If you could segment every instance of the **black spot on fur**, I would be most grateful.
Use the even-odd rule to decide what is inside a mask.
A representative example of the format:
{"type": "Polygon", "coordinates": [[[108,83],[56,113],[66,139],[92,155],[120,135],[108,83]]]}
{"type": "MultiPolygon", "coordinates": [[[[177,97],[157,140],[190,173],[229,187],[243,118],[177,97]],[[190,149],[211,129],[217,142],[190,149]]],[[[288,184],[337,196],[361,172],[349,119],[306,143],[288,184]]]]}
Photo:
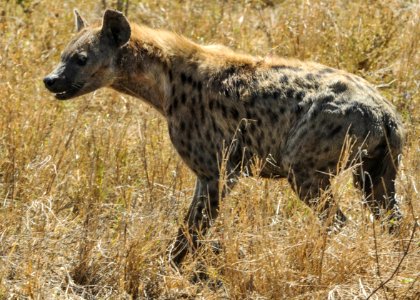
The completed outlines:
{"type": "Polygon", "coordinates": [[[210,131],[207,130],[205,134],[205,137],[207,141],[211,141],[211,136],[210,131]]]}
{"type": "Polygon", "coordinates": [[[230,113],[233,119],[237,120],[239,117],[239,113],[237,109],[233,107],[230,108],[230,113]]]}
{"type": "Polygon", "coordinates": [[[246,119],[252,119],[253,114],[252,113],[250,110],[247,110],[246,113],[246,119]]]}
{"type": "Polygon", "coordinates": [[[289,77],[288,79],[287,75],[283,75],[280,79],[280,83],[285,84],[287,84],[289,81],[289,77]]]}
{"type": "Polygon", "coordinates": [[[342,130],[342,126],[340,125],[337,126],[329,132],[328,138],[332,138],[333,137],[337,134],[342,130]]]}
{"type": "Polygon", "coordinates": [[[183,131],[185,130],[186,126],[185,122],[182,120],[181,119],[180,126],[180,130],[183,131]]]}
{"type": "Polygon", "coordinates": [[[294,90],[290,88],[286,90],[286,94],[285,92],[287,98],[293,98],[294,96],[294,90]]]}
{"type": "Polygon", "coordinates": [[[292,66],[282,65],[277,65],[270,67],[274,70],[285,70],[298,71],[302,70],[301,68],[292,66]]]}
{"type": "Polygon", "coordinates": [[[192,84],[192,77],[191,76],[187,76],[186,78],[186,82],[190,84],[192,84]]]}
{"type": "Polygon", "coordinates": [[[214,120],[212,118],[211,121],[213,129],[213,132],[216,133],[218,129],[216,124],[214,120]]]}
{"type": "Polygon", "coordinates": [[[196,99],[197,98],[193,97],[191,99],[191,104],[194,105],[195,105],[196,101],[196,99]]]}
{"type": "Polygon", "coordinates": [[[303,91],[299,91],[295,94],[295,98],[300,101],[304,98],[305,94],[305,92],[303,91]]]}
{"type": "Polygon", "coordinates": [[[279,108],[279,112],[282,114],[286,113],[285,112],[285,108],[283,106],[279,108]]]}
{"type": "Polygon", "coordinates": [[[200,105],[200,116],[202,121],[204,121],[205,113],[204,106],[202,105],[200,105]]]}
{"type": "Polygon", "coordinates": [[[254,134],[256,130],[256,126],[254,124],[250,124],[248,129],[251,134],[254,134]]]}
{"type": "Polygon", "coordinates": [[[171,70],[169,68],[168,74],[170,82],[174,81],[173,80],[173,74],[171,70]]]}
{"type": "Polygon", "coordinates": [[[256,104],[257,100],[257,96],[256,95],[252,95],[254,96],[251,96],[249,103],[250,106],[254,106],[256,104]]]}
{"type": "Polygon", "coordinates": [[[320,71],[319,70],[319,74],[324,74],[333,73],[335,72],[334,69],[328,67],[326,68],[325,68],[320,71]]]}
{"type": "Polygon", "coordinates": [[[207,167],[208,166],[212,166],[213,164],[213,159],[209,158],[206,160],[207,167]]]}
{"type": "Polygon", "coordinates": [[[212,110],[214,109],[214,100],[210,99],[209,104],[209,109],[212,110]]]}
{"type": "Polygon", "coordinates": [[[185,73],[182,72],[181,75],[181,80],[184,85],[186,82],[186,77],[185,73]]]}
{"type": "Polygon", "coordinates": [[[252,145],[252,141],[249,135],[245,135],[244,137],[244,141],[245,145],[249,145],[248,146],[252,145]]]}
{"type": "Polygon", "coordinates": [[[197,88],[201,93],[202,87],[202,82],[200,81],[199,80],[197,84],[197,88]]]}
{"type": "Polygon", "coordinates": [[[274,124],[278,122],[278,115],[272,111],[270,111],[272,110],[268,111],[268,115],[272,124],[274,124]]]}
{"type": "Polygon", "coordinates": [[[226,118],[227,118],[227,109],[225,105],[221,103],[220,106],[220,108],[222,112],[223,117],[226,118]]]}
{"type": "Polygon", "coordinates": [[[186,103],[186,97],[185,93],[182,93],[181,98],[181,103],[184,104],[186,103]]]}
{"type": "Polygon", "coordinates": [[[307,75],[305,76],[307,80],[312,81],[316,80],[315,79],[315,76],[311,73],[307,73],[309,74],[305,74],[307,75]]]}
{"type": "Polygon", "coordinates": [[[319,101],[322,103],[326,103],[331,102],[335,99],[334,98],[332,95],[327,95],[325,96],[324,96],[320,98],[319,97],[319,101]]]}
{"type": "Polygon", "coordinates": [[[172,93],[171,91],[173,97],[174,95],[175,97],[176,92],[176,88],[175,85],[176,84],[172,85],[172,93]]]}
{"type": "Polygon", "coordinates": [[[307,166],[308,164],[309,168],[314,168],[315,166],[315,164],[313,160],[311,159],[313,158],[309,158],[307,161],[307,166]]]}
{"type": "Polygon", "coordinates": [[[334,160],[330,161],[329,160],[328,164],[327,164],[329,168],[335,168],[337,166],[337,162],[335,160],[333,161],[334,160]]]}
{"type": "Polygon", "coordinates": [[[334,93],[339,94],[345,92],[348,88],[348,86],[344,83],[340,81],[338,81],[329,86],[334,93]]]}
{"type": "Polygon", "coordinates": [[[174,97],[173,100],[173,109],[176,110],[178,106],[178,101],[177,97],[174,97]]]}

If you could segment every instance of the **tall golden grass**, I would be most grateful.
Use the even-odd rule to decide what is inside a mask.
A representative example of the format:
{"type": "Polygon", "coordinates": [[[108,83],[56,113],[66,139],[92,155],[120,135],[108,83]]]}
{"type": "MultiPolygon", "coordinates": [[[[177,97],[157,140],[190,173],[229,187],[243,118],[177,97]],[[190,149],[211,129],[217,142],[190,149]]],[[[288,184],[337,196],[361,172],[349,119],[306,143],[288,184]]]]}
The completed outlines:
{"type": "Polygon", "coordinates": [[[314,213],[299,201],[286,182],[245,177],[222,204],[219,217],[204,242],[204,246],[195,257],[188,257],[180,274],[167,261],[166,250],[185,214],[193,191],[194,176],[184,165],[170,144],[164,119],[141,101],[104,89],[69,102],[57,102],[43,87],[42,79],[59,60],[59,55],[74,31],[72,8],[78,8],[88,20],[100,17],[106,3],[115,9],[115,1],[60,1],[0,0],[0,299],[128,299],[132,298],[165,299],[420,299],[420,230],[415,228],[420,212],[419,190],[420,186],[420,95],[419,2],[410,0],[368,1],[360,0],[244,1],[161,1],[155,0],[129,1],[128,16],[132,21],[175,31],[202,43],[221,43],[243,52],[259,55],[276,55],[316,61],[361,75],[378,86],[383,94],[396,105],[403,116],[408,133],[408,137],[397,182],[399,199],[405,216],[399,234],[391,235],[381,230],[380,223],[371,221],[368,211],[361,205],[361,196],[352,186],[349,172],[342,173],[334,179],[333,193],[350,220],[339,234],[327,235],[314,213]],[[195,283],[191,281],[199,265],[205,266],[209,279],[195,283]],[[219,255],[212,250],[213,241],[218,241],[221,247],[219,255]]]}

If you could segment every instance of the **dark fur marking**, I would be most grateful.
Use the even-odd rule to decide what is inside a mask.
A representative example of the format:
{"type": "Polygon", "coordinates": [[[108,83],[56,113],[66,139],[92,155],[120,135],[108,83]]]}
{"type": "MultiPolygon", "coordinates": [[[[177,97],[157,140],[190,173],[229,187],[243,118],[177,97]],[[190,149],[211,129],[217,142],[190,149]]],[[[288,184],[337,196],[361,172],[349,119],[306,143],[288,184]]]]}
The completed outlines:
{"type": "Polygon", "coordinates": [[[333,137],[341,131],[342,127],[343,126],[339,125],[337,126],[333,129],[331,131],[328,136],[328,138],[332,138],[333,137]]]}
{"type": "Polygon", "coordinates": [[[205,134],[205,137],[207,141],[210,141],[211,140],[211,136],[210,131],[207,130],[205,134]]]}
{"type": "Polygon", "coordinates": [[[200,105],[200,113],[201,121],[204,122],[205,120],[204,121],[205,114],[205,110],[203,105],[200,105]]]}
{"type": "Polygon", "coordinates": [[[289,66],[285,65],[277,65],[270,67],[275,70],[285,70],[283,69],[294,71],[301,71],[302,69],[298,67],[289,66]]]}
{"type": "Polygon", "coordinates": [[[190,84],[192,84],[192,77],[191,76],[187,76],[186,78],[186,82],[190,84]]]}
{"type": "Polygon", "coordinates": [[[184,85],[186,82],[186,77],[185,73],[182,72],[181,75],[181,80],[184,85]]]}
{"type": "Polygon", "coordinates": [[[246,113],[246,119],[252,119],[252,112],[249,110],[247,110],[246,113]]]}
{"type": "Polygon", "coordinates": [[[287,75],[283,75],[280,79],[280,83],[285,84],[287,84],[289,81],[289,77],[288,79],[287,75]]]}
{"type": "Polygon", "coordinates": [[[185,122],[182,120],[181,119],[180,126],[180,130],[183,131],[185,130],[186,126],[185,122]]]}
{"type": "Polygon", "coordinates": [[[212,118],[211,121],[213,129],[213,131],[215,134],[218,130],[218,128],[214,120],[212,118]]]}
{"type": "Polygon", "coordinates": [[[328,67],[326,68],[325,68],[320,71],[319,70],[319,74],[324,74],[333,73],[335,72],[334,69],[328,67]]]}
{"type": "Polygon", "coordinates": [[[223,117],[226,118],[227,118],[227,109],[225,105],[221,103],[220,102],[220,106],[222,113],[223,117]]]}
{"type": "Polygon", "coordinates": [[[186,97],[185,93],[182,93],[181,98],[181,103],[184,104],[186,103],[186,97]]]}
{"type": "Polygon", "coordinates": [[[311,73],[307,73],[309,74],[305,74],[307,75],[305,76],[307,80],[312,81],[316,80],[315,79],[315,76],[311,73]]]}
{"type": "Polygon", "coordinates": [[[209,102],[209,109],[212,110],[214,109],[214,100],[211,99],[209,102]]]}
{"type": "Polygon", "coordinates": [[[304,96],[305,96],[305,92],[303,91],[299,91],[295,94],[295,98],[300,101],[303,100],[304,96]]]}
{"type": "Polygon", "coordinates": [[[331,90],[336,94],[339,94],[345,92],[348,88],[348,86],[344,83],[340,81],[338,81],[330,85],[331,90]]]}
{"type": "Polygon", "coordinates": [[[270,110],[268,113],[271,123],[274,124],[278,122],[278,115],[272,111],[270,110]]]}
{"type": "Polygon", "coordinates": [[[335,99],[334,98],[332,95],[326,95],[328,96],[324,96],[319,99],[319,101],[322,103],[326,103],[331,102],[335,99]]]}
{"type": "Polygon", "coordinates": [[[289,98],[293,98],[294,96],[294,90],[290,88],[286,90],[286,97],[289,98]]]}
{"type": "Polygon", "coordinates": [[[178,101],[177,97],[174,97],[173,100],[173,109],[176,110],[178,105],[178,101]]]}
{"type": "Polygon", "coordinates": [[[249,135],[245,135],[244,138],[244,143],[249,146],[252,145],[252,141],[249,135]]]}
{"type": "Polygon", "coordinates": [[[168,114],[170,117],[173,113],[173,105],[169,105],[168,110],[168,114]]]}
{"type": "Polygon", "coordinates": [[[168,73],[170,82],[174,81],[173,80],[173,74],[171,70],[169,69],[168,73]]]}
{"type": "Polygon", "coordinates": [[[254,134],[256,130],[256,126],[254,124],[250,124],[248,129],[251,134],[254,134]]]}
{"type": "Polygon", "coordinates": [[[256,104],[257,100],[257,96],[255,95],[253,95],[250,99],[249,104],[250,106],[254,106],[256,104]]]}
{"type": "Polygon", "coordinates": [[[239,117],[239,113],[237,109],[233,107],[230,108],[230,113],[233,119],[234,118],[236,121],[239,117]]]}

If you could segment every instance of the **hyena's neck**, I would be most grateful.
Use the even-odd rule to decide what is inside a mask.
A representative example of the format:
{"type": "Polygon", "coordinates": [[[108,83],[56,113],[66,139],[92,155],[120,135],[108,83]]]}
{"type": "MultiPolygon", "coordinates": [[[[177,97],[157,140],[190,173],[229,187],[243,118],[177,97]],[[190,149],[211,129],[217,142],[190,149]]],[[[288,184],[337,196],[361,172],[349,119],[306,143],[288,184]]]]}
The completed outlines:
{"type": "Polygon", "coordinates": [[[134,24],[132,28],[132,33],[129,44],[120,50],[117,61],[117,67],[118,75],[111,87],[119,91],[144,100],[153,106],[165,116],[173,98],[174,90],[189,84],[196,84],[204,87],[204,81],[209,79],[223,69],[231,65],[255,64],[256,60],[250,56],[236,54],[228,48],[223,46],[200,46],[185,38],[171,32],[156,30],[146,27],[141,27],[134,24]]]}

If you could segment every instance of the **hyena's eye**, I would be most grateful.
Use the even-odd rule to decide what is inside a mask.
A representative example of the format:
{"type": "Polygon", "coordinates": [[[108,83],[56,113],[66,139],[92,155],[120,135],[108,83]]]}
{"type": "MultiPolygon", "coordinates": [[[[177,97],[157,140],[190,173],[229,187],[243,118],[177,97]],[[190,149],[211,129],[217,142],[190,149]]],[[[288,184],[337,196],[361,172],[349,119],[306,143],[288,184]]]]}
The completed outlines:
{"type": "Polygon", "coordinates": [[[79,66],[82,66],[86,65],[87,61],[87,55],[82,53],[78,53],[80,54],[76,55],[76,61],[79,66]]]}

